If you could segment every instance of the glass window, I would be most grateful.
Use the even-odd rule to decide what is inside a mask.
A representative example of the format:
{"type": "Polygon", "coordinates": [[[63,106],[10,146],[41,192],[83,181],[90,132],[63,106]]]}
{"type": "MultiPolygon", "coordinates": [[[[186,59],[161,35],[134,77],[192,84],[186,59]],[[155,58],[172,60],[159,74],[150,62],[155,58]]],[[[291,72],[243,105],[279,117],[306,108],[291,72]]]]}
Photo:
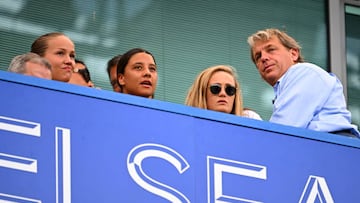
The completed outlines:
{"type": "Polygon", "coordinates": [[[352,122],[360,127],[360,65],[360,28],[359,30],[360,22],[360,7],[345,5],[345,23],[346,45],[346,51],[347,73],[347,82],[348,104],[349,108],[352,113],[352,122]]]}
{"type": "Polygon", "coordinates": [[[228,64],[233,66],[237,69],[243,93],[245,106],[255,110],[266,120],[270,117],[272,110],[273,89],[262,80],[250,58],[247,37],[258,30],[270,27],[275,27],[286,31],[301,43],[303,49],[303,53],[307,61],[315,63],[324,68],[328,65],[327,31],[326,18],[327,8],[325,0],[245,0],[211,1],[141,0],[128,1],[120,0],[67,0],[63,1],[55,0],[5,0],[0,5],[0,38],[1,44],[0,69],[5,70],[14,56],[29,51],[32,42],[39,36],[48,32],[59,31],[65,33],[75,42],[77,57],[85,62],[89,68],[94,84],[106,91],[111,89],[106,70],[106,62],[116,55],[135,47],[142,47],[153,53],[159,68],[159,84],[155,95],[155,99],[183,104],[189,87],[199,72],[209,66],[220,64],[228,64]]]}

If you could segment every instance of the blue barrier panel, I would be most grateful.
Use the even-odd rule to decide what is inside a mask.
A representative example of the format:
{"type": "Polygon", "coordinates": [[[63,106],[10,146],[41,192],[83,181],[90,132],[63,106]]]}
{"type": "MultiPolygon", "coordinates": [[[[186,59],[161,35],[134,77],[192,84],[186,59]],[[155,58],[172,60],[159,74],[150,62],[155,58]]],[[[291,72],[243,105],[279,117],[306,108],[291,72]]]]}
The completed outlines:
{"type": "Polygon", "coordinates": [[[360,174],[356,171],[360,164],[360,143],[359,139],[289,127],[185,106],[177,104],[127,95],[24,76],[0,71],[0,202],[194,202],[198,203],[243,202],[299,202],[303,203],[324,202],[360,202],[360,174]]]}

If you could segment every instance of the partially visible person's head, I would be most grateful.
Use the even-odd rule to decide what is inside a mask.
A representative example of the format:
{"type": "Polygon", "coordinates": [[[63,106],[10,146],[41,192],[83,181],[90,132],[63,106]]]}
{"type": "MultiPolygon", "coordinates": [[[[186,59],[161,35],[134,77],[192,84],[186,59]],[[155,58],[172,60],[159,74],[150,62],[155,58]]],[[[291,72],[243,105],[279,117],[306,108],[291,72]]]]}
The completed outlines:
{"type": "Polygon", "coordinates": [[[11,62],[9,66],[8,71],[22,74],[36,77],[48,79],[52,79],[51,69],[51,65],[50,64],[45,58],[41,57],[37,54],[33,53],[27,53],[25,54],[19,55],[14,57],[11,62]]]}
{"type": "Polygon", "coordinates": [[[113,89],[113,91],[117,92],[121,92],[120,85],[118,84],[117,73],[117,64],[120,59],[122,55],[118,55],[116,56],[115,56],[111,59],[108,61],[107,66],[107,71],[111,85],[113,89]]]}
{"type": "Polygon", "coordinates": [[[72,72],[75,62],[75,46],[71,39],[62,33],[56,32],[48,33],[41,36],[35,40],[32,44],[31,48],[31,52],[35,53],[47,59],[50,63],[52,67],[52,76],[53,80],[67,82],[70,80],[72,72]]]}
{"type": "Polygon", "coordinates": [[[81,86],[94,87],[94,85],[91,79],[90,73],[86,65],[83,61],[75,59],[75,66],[73,70],[73,73],[69,81],[69,83],[79,85],[81,86]]]}
{"type": "Polygon", "coordinates": [[[248,37],[248,43],[250,46],[251,57],[263,79],[273,86],[290,67],[295,64],[304,61],[304,60],[301,54],[301,48],[299,44],[291,37],[284,32],[277,29],[264,29],[266,30],[261,30],[248,37]]]}
{"type": "Polygon", "coordinates": [[[124,93],[149,98],[153,98],[156,89],[157,83],[158,78],[157,67],[154,56],[150,52],[140,48],[135,48],[128,51],[122,55],[117,65],[117,75],[119,84],[121,88],[122,93],[124,93]]]}
{"type": "Polygon", "coordinates": [[[228,113],[238,115],[242,115],[243,107],[239,81],[238,83],[237,79],[237,75],[235,70],[232,66],[224,65],[216,65],[208,68],[202,71],[196,78],[193,84],[189,89],[188,94],[185,101],[186,105],[192,106],[205,109],[228,113]]]}

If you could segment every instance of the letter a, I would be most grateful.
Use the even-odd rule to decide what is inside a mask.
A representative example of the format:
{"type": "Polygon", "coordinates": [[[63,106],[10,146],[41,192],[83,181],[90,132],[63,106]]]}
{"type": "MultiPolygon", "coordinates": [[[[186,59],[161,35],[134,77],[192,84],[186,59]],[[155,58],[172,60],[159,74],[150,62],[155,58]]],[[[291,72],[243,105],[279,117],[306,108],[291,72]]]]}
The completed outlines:
{"type": "Polygon", "coordinates": [[[320,200],[320,202],[327,203],[334,203],[334,201],[331,194],[326,182],[325,178],[317,176],[314,176],[310,175],[308,179],[305,187],[301,197],[299,201],[299,203],[315,203],[316,200],[320,200]]]}

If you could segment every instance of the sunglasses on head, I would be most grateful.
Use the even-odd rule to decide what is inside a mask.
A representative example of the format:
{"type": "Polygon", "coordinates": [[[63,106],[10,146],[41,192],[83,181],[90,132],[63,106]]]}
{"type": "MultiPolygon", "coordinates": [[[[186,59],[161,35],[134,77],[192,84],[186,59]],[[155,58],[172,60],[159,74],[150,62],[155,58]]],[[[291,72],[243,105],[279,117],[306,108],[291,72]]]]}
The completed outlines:
{"type": "MultiPolygon", "coordinates": [[[[210,85],[210,92],[215,95],[217,95],[221,92],[222,86],[219,84],[214,84],[210,85]]],[[[230,85],[226,85],[225,90],[225,91],[228,96],[232,96],[236,93],[236,89],[235,87],[230,85]]]]}

